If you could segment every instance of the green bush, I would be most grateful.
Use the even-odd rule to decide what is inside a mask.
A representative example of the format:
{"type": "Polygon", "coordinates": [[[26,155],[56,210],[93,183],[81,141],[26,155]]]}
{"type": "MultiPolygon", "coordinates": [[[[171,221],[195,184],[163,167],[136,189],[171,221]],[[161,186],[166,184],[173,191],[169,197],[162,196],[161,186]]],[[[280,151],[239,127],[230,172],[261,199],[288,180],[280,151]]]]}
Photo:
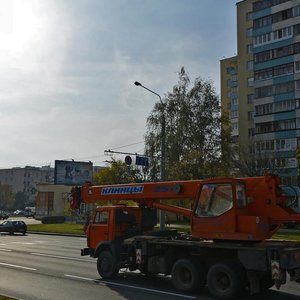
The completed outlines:
{"type": "Polygon", "coordinates": [[[63,216],[46,216],[48,217],[43,217],[41,221],[42,221],[42,224],[57,224],[64,223],[65,221],[65,217],[63,216]]]}

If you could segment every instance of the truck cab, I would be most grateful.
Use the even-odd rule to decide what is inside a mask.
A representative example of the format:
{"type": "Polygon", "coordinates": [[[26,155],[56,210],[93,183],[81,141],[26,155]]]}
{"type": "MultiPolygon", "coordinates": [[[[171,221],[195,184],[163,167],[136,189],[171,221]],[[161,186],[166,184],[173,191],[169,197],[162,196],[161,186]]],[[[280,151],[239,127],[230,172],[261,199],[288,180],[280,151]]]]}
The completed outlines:
{"type": "Polygon", "coordinates": [[[92,221],[88,226],[86,232],[88,238],[87,243],[88,248],[92,249],[96,249],[100,244],[106,241],[111,241],[119,239],[123,239],[128,237],[134,233],[137,234],[140,230],[141,216],[141,212],[140,207],[134,206],[116,205],[118,206],[113,206],[97,207],[94,217],[92,221]]]}

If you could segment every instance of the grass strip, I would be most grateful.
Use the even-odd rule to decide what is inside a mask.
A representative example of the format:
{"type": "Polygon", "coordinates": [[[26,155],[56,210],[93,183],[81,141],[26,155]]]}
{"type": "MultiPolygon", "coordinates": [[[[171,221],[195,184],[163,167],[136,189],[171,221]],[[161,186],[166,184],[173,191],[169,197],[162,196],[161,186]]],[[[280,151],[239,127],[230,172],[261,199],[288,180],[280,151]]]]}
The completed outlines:
{"type": "Polygon", "coordinates": [[[27,225],[27,230],[29,231],[42,232],[57,233],[76,234],[84,234],[83,228],[83,224],[74,224],[65,223],[61,224],[31,224],[27,225]]]}

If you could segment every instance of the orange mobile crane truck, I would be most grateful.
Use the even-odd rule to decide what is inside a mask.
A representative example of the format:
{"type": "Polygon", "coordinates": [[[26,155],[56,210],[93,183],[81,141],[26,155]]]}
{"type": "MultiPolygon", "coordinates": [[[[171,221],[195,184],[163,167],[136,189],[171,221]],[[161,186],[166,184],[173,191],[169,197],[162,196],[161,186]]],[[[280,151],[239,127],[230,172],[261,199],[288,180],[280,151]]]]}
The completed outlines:
{"type": "Polygon", "coordinates": [[[284,223],[300,221],[300,215],[287,206],[288,200],[282,194],[279,176],[267,174],[263,176],[243,178],[218,178],[201,180],[156,182],[117,185],[95,186],[88,184],[73,188],[70,195],[71,207],[76,210],[83,203],[94,203],[110,200],[134,200],[139,206],[116,205],[97,207],[94,217],[86,229],[87,247],[81,250],[81,255],[89,255],[97,259],[97,268],[101,277],[107,279],[115,278],[121,268],[127,268],[131,271],[138,270],[146,274],[160,274],[171,275],[174,287],[180,292],[194,292],[198,289],[207,286],[211,294],[219,298],[226,299],[233,298],[248,289],[251,294],[262,292],[275,284],[277,288],[286,283],[288,273],[291,280],[300,282],[300,242],[269,240],[272,236],[284,223]],[[180,233],[174,230],[152,231],[157,223],[157,215],[156,208],[190,218],[190,233],[180,233]],[[160,200],[190,200],[191,209],[164,203],[160,200]]]}

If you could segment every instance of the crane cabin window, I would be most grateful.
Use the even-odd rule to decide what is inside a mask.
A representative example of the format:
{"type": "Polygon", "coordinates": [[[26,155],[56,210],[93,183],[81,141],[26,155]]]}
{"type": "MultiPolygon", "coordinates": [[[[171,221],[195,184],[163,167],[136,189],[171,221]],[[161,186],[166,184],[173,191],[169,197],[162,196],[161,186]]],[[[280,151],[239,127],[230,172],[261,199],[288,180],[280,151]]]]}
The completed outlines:
{"type": "Polygon", "coordinates": [[[232,184],[206,184],[202,187],[198,205],[196,211],[196,215],[200,217],[205,216],[211,217],[214,216],[218,216],[224,213],[229,210],[233,207],[233,199],[232,184]]]}

